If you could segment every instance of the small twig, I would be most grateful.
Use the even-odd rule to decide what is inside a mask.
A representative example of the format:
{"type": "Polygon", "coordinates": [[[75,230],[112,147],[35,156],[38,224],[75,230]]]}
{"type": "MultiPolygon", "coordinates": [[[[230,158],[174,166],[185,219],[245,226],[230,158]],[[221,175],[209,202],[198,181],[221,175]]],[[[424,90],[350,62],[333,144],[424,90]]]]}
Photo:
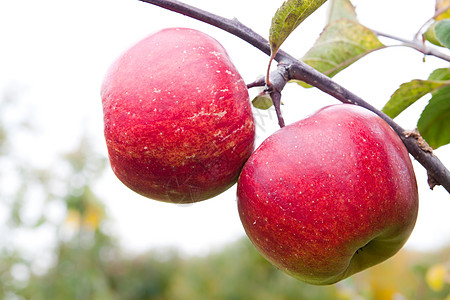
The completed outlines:
{"type": "Polygon", "coordinates": [[[266,85],[266,82],[264,77],[262,77],[258,79],[251,83],[247,84],[247,87],[248,89],[256,87],[261,87],[266,85]]]}
{"type": "Polygon", "coordinates": [[[416,39],[411,41],[398,37],[386,33],[378,32],[380,31],[371,30],[377,35],[401,42],[401,46],[403,46],[411,48],[416,50],[424,54],[425,55],[431,55],[440,58],[449,62],[450,62],[450,55],[448,55],[436,49],[431,47],[427,47],[425,44],[416,39]]]}

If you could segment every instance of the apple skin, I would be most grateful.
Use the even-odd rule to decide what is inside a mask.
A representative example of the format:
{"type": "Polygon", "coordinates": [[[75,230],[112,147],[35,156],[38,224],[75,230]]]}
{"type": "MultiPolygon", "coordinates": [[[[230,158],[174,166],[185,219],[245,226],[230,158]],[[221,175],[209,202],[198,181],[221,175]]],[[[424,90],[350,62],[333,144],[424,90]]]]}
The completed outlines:
{"type": "Polygon", "coordinates": [[[385,260],[393,255],[404,245],[413,229],[418,214],[418,192],[414,171],[407,151],[400,139],[387,123],[375,114],[363,108],[348,104],[325,107],[310,117],[282,128],[265,140],[251,156],[245,165],[238,181],[237,193],[239,214],[247,235],[259,252],[275,266],[296,278],[311,284],[322,285],[334,283],[385,260]]]}
{"type": "Polygon", "coordinates": [[[110,68],[104,79],[101,91],[104,116],[104,133],[112,168],[117,177],[129,188],[146,197],[161,201],[175,203],[192,203],[216,196],[235,183],[244,164],[254,149],[255,129],[247,87],[225,50],[215,39],[198,31],[185,28],[168,28],[160,31],[142,40],[120,56],[110,68]]]}

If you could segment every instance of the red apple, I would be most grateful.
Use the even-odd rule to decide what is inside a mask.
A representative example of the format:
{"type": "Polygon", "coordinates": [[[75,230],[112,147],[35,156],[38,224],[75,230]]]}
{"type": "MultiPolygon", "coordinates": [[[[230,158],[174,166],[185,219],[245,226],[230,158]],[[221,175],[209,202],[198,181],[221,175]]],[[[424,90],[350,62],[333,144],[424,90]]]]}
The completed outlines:
{"type": "Polygon", "coordinates": [[[158,32],[140,41],[118,58],[108,71],[101,89],[104,117],[104,130],[111,166],[117,177],[128,187],[141,195],[164,202],[189,203],[210,198],[222,192],[235,183],[243,165],[254,149],[254,123],[246,85],[231,61],[225,49],[213,38],[196,30],[181,28],[170,28],[158,32]]]}
{"type": "Polygon", "coordinates": [[[415,224],[418,208],[418,192],[415,176],[408,152],[397,135],[385,121],[366,109],[348,104],[325,107],[308,118],[282,128],[265,140],[251,156],[245,165],[238,181],[238,209],[246,233],[259,252],[275,266],[296,278],[312,284],[332,284],[360,271],[383,261],[395,254],[406,242],[415,224]]]}

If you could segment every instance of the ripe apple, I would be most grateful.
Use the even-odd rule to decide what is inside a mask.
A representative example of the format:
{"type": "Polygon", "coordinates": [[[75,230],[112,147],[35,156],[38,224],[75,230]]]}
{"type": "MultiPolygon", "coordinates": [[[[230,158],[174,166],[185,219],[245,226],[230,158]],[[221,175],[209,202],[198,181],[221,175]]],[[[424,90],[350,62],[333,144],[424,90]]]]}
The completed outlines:
{"type": "Polygon", "coordinates": [[[412,165],[407,151],[400,139],[387,123],[375,114],[363,108],[348,104],[330,106],[322,109],[310,117],[282,128],[265,140],[251,156],[245,165],[238,181],[237,193],[239,214],[247,235],[262,255],[274,265],[297,279],[316,285],[332,284],[391,257],[404,245],[414,227],[418,209],[418,190],[412,165]]]}
{"type": "Polygon", "coordinates": [[[235,183],[242,167],[254,149],[255,128],[246,85],[221,44],[211,37],[198,31],[184,28],[170,28],[158,32],[142,40],[120,56],[109,69],[101,89],[104,117],[104,133],[112,168],[118,178],[128,187],[141,195],[161,201],[179,203],[189,203],[204,200],[219,194],[235,183]]]}

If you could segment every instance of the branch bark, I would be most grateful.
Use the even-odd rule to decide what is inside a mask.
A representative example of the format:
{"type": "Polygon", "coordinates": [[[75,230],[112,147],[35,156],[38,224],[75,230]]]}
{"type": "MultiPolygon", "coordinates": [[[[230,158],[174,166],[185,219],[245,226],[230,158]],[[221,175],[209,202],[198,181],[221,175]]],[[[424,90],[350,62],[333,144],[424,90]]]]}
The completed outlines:
{"type": "MultiPolygon", "coordinates": [[[[271,81],[280,83],[272,85],[280,94],[287,81],[293,79],[300,80],[317,88],[343,102],[361,106],[372,111],[382,118],[394,129],[401,139],[410,153],[428,172],[432,178],[446,189],[450,194],[450,172],[435,155],[422,149],[417,139],[410,135],[406,134],[406,131],[385,114],[345,88],[336,83],[328,77],[280,49],[274,59],[279,63],[278,71],[271,76],[271,81]]],[[[148,3],[176,12],[209,24],[222,29],[240,38],[270,56],[270,49],[269,42],[261,36],[235,19],[227,19],[175,0],[138,0],[148,3]]]]}
{"type": "Polygon", "coordinates": [[[411,48],[420,52],[425,55],[431,55],[444,60],[448,62],[450,62],[450,55],[448,55],[432,47],[427,47],[424,43],[417,40],[416,39],[411,41],[385,33],[380,32],[375,30],[371,30],[377,35],[401,42],[401,45],[396,45],[399,46],[403,46],[411,48]]]}

